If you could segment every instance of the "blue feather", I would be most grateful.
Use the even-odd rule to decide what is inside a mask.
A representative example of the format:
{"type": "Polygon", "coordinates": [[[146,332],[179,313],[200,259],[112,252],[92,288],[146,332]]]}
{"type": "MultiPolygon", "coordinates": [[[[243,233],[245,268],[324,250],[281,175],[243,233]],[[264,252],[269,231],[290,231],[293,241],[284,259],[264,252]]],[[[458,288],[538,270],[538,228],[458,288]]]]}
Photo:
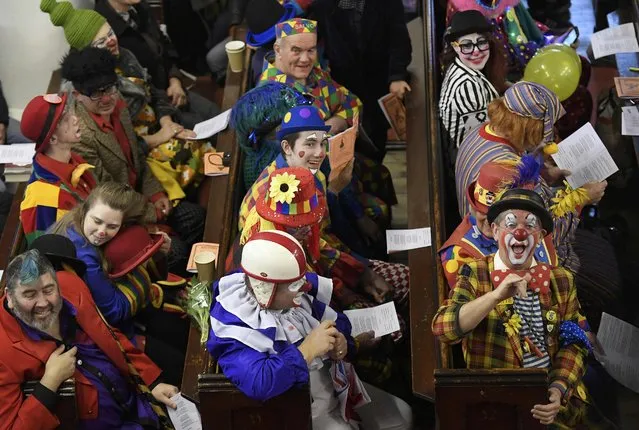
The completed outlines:
{"type": "Polygon", "coordinates": [[[543,165],[543,157],[531,154],[526,154],[521,157],[521,159],[517,167],[517,176],[510,188],[520,188],[531,183],[536,184],[538,183],[543,165]]]}

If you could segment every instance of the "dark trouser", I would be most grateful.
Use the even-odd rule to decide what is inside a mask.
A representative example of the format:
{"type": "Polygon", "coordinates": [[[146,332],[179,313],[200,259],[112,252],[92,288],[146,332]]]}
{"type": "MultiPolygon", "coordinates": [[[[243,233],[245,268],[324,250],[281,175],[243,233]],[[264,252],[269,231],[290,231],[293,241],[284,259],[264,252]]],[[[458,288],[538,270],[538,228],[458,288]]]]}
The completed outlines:
{"type": "Polygon", "coordinates": [[[180,123],[186,128],[192,130],[194,126],[198,123],[212,118],[220,113],[220,108],[215,103],[200,95],[192,91],[187,91],[188,103],[180,109],[180,123]]]}
{"type": "Polygon", "coordinates": [[[168,262],[169,270],[176,274],[184,276],[189,276],[186,267],[192,246],[196,243],[202,241],[206,216],[206,211],[200,206],[194,203],[187,201],[181,201],[172,211],[167,220],[169,225],[177,236],[172,236],[171,247],[168,257],[168,262]]]}

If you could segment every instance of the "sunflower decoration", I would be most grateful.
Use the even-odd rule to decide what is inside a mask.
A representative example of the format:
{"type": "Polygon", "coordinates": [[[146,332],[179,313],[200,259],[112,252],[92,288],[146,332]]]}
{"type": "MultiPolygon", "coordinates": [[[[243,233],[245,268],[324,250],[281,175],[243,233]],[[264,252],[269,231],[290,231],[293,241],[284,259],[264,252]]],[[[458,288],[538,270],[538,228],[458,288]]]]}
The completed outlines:
{"type": "Polygon", "coordinates": [[[296,192],[300,189],[298,187],[300,182],[295,175],[286,172],[276,175],[271,181],[269,192],[269,197],[279,203],[284,203],[291,204],[296,192]]]}
{"type": "Polygon", "coordinates": [[[522,326],[522,319],[517,313],[513,313],[511,317],[503,324],[505,328],[506,332],[509,336],[517,335],[522,326]]]}

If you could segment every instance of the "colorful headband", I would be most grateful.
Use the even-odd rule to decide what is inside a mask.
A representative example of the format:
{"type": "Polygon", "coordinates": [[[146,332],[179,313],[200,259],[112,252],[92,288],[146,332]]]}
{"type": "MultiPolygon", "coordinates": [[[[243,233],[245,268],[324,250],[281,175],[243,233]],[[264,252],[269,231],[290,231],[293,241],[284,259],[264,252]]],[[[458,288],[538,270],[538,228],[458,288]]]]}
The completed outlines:
{"type": "Polygon", "coordinates": [[[291,36],[304,33],[316,33],[317,21],[310,20],[298,18],[295,18],[290,20],[279,23],[276,26],[276,33],[277,39],[281,39],[285,37],[291,36]]]}

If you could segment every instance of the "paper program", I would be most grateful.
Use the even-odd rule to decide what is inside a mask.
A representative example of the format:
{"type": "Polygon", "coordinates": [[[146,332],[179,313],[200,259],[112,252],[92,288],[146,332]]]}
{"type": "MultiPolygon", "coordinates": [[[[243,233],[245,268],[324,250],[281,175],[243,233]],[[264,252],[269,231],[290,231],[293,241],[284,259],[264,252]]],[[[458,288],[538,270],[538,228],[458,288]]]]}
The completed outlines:
{"type": "Polygon", "coordinates": [[[35,154],[35,143],[18,143],[20,144],[4,145],[0,145],[0,164],[30,165],[35,154]]]}
{"type": "Polygon", "coordinates": [[[199,140],[206,139],[218,133],[227,128],[230,118],[231,113],[231,109],[230,109],[208,120],[199,123],[194,126],[193,130],[197,136],[192,140],[199,140]]]}
{"type": "Polygon", "coordinates": [[[568,170],[572,173],[566,179],[572,188],[578,188],[587,183],[603,181],[618,170],[618,168],[601,140],[590,123],[587,123],[558,145],[558,152],[551,156],[559,168],[568,170]]]}
{"type": "Polygon", "coordinates": [[[191,401],[186,399],[179,393],[170,399],[175,403],[177,407],[175,410],[167,407],[168,415],[176,430],[202,430],[201,418],[196,405],[191,401]]]}
{"type": "Polygon", "coordinates": [[[597,335],[597,339],[599,344],[603,350],[603,354],[595,349],[595,356],[613,378],[628,388],[639,393],[639,368],[636,363],[639,363],[639,328],[632,325],[604,312],[602,315],[601,321],[597,335]]]}
{"type": "Polygon", "coordinates": [[[395,252],[421,248],[431,246],[431,231],[430,227],[426,227],[422,228],[397,230],[386,230],[387,246],[387,253],[395,252]]]}
{"type": "Polygon", "coordinates": [[[635,32],[634,23],[627,23],[600,31],[592,34],[591,39],[591,43],[593,54],[595,59],[609,55],[621,53],[639,52],[639,46],[635,32]]]}
{"type": "Polygon", "coordinates": [[[622,135],[629,136],[639,136],[639,106],[627,106],[622,108],[622,135]]]}
{"type": "Polygon", "coordinates": [[[394,303],[390,302],[375,307],[363,309],[349,310],[343,311],[350,321],[352,326],[351,335],[354,337],[364,332],[371,331],[375,331],[375,337],[379,337],[396,332],[400,329],[399,323],[394,303]]]}

